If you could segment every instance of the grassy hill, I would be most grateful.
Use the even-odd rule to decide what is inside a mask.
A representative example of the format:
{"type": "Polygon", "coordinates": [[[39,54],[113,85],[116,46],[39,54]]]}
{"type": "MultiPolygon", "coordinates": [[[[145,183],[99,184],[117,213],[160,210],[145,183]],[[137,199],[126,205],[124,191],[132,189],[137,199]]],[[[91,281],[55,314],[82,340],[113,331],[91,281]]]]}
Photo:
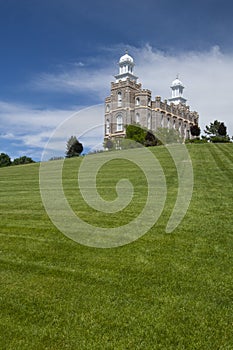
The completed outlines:
{"type": "MultiPolygon", "coordinates": [[[[165,228],[177,195],[177,177],[174,163],[165,148],[159,147],[153,149],[165,172],[168,190],[165,208],[159,220],[149,232],[135,242],[118,248],[100,249],[83,246],[69,239],[57,230],[48,217],[41,201],[39,187],[39,164],[9,167],[0,169],[1,216],[0,225],[0,311],[0,349],[12,350],[109,349],[165,349],[194,349],[229,350],[233,348],[233,211],[232,207],[233,189],[233,144],[201,144],[188,146],[194,169],[194,192],[187,214],[177,229],[170,234],[165,234],[165,228]]],[[[116,160],[104,165],[97,178],[100,194],[107,199],[114,199],[115,180],[128,174],[135,187],[135,199],[123,215],[114,214],[110,220],[108,215],[92,210],[83,203],[76,187],[76,177],[80,159],[70,159],[65,162],[63,178],[65,193],[74,210],[84,219],[97,225],[101,223],[106,227],[122,224],[136,215],[141,210],[145,196],[145,181],[140,170],[124,161],[116,160]]]]}

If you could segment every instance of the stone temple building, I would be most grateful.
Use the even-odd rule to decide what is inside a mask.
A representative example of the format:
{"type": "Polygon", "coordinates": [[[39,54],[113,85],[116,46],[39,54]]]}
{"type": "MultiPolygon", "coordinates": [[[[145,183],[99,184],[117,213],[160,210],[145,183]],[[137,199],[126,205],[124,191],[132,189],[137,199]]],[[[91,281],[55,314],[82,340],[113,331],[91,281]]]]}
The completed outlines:
{"type": "Polygon", "coordinates": [[[186,104],[186,100],[183,96],[184,87],[181,81],[177,78],[171,83],[171,97],[167,100],[162,101],[160,96],[156,96],[153,101],[151,91],[147,89],[143,89],[141,84],[137,82],[138,78],[134,73],[134,60],[127,52],[119,59],[119,72],[115,77],[115,82],[111,82],[111,95],[105,99],[105,140],[110,139],[114,139],[119,140],[119,138],[125,137],[125,129],[128,124],[137,124],[152,131],[156,131],[159,127],[176,129],[184,140],[191,138],[190,127],[198,123],[199,115],[194,111],[190,111],[190,107],[186,104]]]}

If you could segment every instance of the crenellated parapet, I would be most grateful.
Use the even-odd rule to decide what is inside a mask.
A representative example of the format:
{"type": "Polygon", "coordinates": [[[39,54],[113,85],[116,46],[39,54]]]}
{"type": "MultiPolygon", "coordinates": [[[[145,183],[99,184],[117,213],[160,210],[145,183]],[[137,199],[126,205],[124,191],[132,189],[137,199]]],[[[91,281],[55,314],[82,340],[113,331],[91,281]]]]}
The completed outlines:
{"type": "Polygon", "coordinates": [[[194,124],[198,124],[199,118],[199,114],[195,111],[190,111],[190,106],[181,103],[177,104],[172,103],[168,104],[167,100],[162,101],[160,96],[156,96],[155,101],[152,101],[152,108],[158,111],[160,111],[168,115],[174,116],[191,122],[194,124]]]}

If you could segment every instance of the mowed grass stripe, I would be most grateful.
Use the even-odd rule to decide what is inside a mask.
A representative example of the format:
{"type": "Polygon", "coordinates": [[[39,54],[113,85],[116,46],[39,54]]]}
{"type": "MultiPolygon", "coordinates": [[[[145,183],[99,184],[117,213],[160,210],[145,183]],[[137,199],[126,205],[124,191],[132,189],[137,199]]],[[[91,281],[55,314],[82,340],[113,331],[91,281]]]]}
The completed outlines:
{"type": "Polygon", "coordinates": [[[232,144],[220,144],[222,143],[216,145],[221,151],[231,162],[232,164],[233,162],[232,146],[232,144]]]}
{"type": "Polygon", "coordinates": [[[229,182],[232,183],[233,175],[233,163],[232,161],[226,153],[224,153],[218,144],[213,144],[213,146],[209,148],[210,151],[217,165],[222,172],[223,176],[228,178],[229,182]]]}
{"type": "MultiPolygon", "coordinates": [[[[194,169],[194,192],[187,214],[178,228],[171,234],[165,234],[164,229],[176,199],[178,183],[174,163],[164,147],[157,147],[152,149],[164,169],[167,182],[168,194],[163,214],[157,223],[148,233],[132,244],[115,249],[96,249],[82,246],[68,239],[54,227],[47,216],[40,199],[38,176],[38,164],[4,169],[0,169],[0,192],[3,199],[1,203],[0,238],[0,307],[1,311],[0,326],[0,348],[9,350],[54,349],[89,349],[163,349],[167,350],[182,349],[231,349],[233,342],[232,326],[233,322],[233,287],[232,184],[230,180],[231,168],[227,161],[222,169],[214,158],[221,155],[214,145],[188,145],[194,169]]],[[[64,186],[74,210],[81,210],[88,221],[91,209],[83,206],[79,201],[76,176],[78,160],[70,159],[64,171],[64,186]]],[[[115,181],[124,173],[124,161],[120,167],[110,164],[102,169],[98,177],[100,193],[108,199],[114,198],[115,181]]],[[[143,180],[133,167],[130,175],[136,187],[136,199],[143,201],[145,194],[143,180]]],[[[128,210],[128,219],[134,216],[137,209],[135,203],[128,210]]],[[[101,223],[103,217],[91,210],[94,222],[101,223]]],[[[228,152],[232,151],[232,145],[221,145],[228,152]]],[[[112,224],[110,218],[106,225],[112,224]]]]}

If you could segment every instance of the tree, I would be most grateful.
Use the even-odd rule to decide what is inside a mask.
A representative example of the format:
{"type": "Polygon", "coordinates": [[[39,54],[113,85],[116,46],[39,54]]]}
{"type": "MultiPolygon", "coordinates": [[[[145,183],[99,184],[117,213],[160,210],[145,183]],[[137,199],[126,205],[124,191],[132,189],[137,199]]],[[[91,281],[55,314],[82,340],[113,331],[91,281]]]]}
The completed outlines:
{"type": "Polygon", "coordinates": [[[155,135],[158,140],[158,144],[167,144],[178,143],[182,143],[182,138],[179,132],[176,130],[172,128],[163,128],[161,127],[156,130],[155,135]]]}
{"type": "Polygon", "coordinates": [[[145,140],[146,132],[146,130],[145,130],[139,126],[135,125],[127,125],[126,130],[126,138],[134,141],[141,144],[144,144],[145,140]]]}
{"type": "Polygon", "coordinates": [[[155,146],[158,144],[158,141],[154,134],[150,131],[147,131],[146,136],[145,134],[145,139],[144,144],[146,147],[155,146]]]}
{"type": "Polygon", "coordinates": [[[194,136],[198,137],[200,136],[200,132],[201,132],[200,128],[196,123],[194,126],[193,124],[190,128],[191,135],[194,136]]]}
{"type": "Polygon", "coordinates": [[[227,128],[224,124],[223,122],[221,123],[220,124],[218,130],[218,134],[221,136],[226,136],[227,134],[227,128]]]}
{"type": "Polygon", "coordinates": [[[9,155],[5,154],[6,153],[1,153],[0,156],[0,167],[3,167],[10,166],[12,163],[10,158],[9,155]]]}
{"type": "Polygon", "coordinates": [[[114,144],[112,140],[108,139],[105,143],[104,147],[108,149],[108,150],[112,150],[114,148],[114,144]]]}
{"type": "Polygon", "coordinates": [[[83,145],[77,140],[76,136],[71,136],[67,142],[66,149],[66,157],[69,158],[73,157],[77,157],[82,153],[83,149],[83,145]]]}
{"type": "Polygon", "coordinates": [[[203,131],[208,135],[213,136],[219,136],[219,132],[218,132],[221,122],[217,120],[215,120],[212,124],[212,121],[208,127],[206,124],[206,130],[203,131]]]}
{"type": "Polygon", "coordinates": [[[35,162],[32,158],[25,156],[21,156],[23,157],[15,158],[12,164],[13,165],[27,164],[31,163],[35,163],[35,162]]]}
{"type": "Polygon", "coordinates": [[[143,144],[142,144],[131,139],[126,138],[122,138],[119,143],[119,148],[122,149],[128,149],[139,148],[143,147],[143,144]]]}
{"type": "Polygon", "coordinates": [[[206,126],[206,130],[203,131],[208,135],[209,135],[209,139],[210,141],[215,143],[220,142],[230,142],[230,139],[228,135],[227,134],[227,128],[224,123],[217,120],[216,120],[208,126],[206,126]]]}

